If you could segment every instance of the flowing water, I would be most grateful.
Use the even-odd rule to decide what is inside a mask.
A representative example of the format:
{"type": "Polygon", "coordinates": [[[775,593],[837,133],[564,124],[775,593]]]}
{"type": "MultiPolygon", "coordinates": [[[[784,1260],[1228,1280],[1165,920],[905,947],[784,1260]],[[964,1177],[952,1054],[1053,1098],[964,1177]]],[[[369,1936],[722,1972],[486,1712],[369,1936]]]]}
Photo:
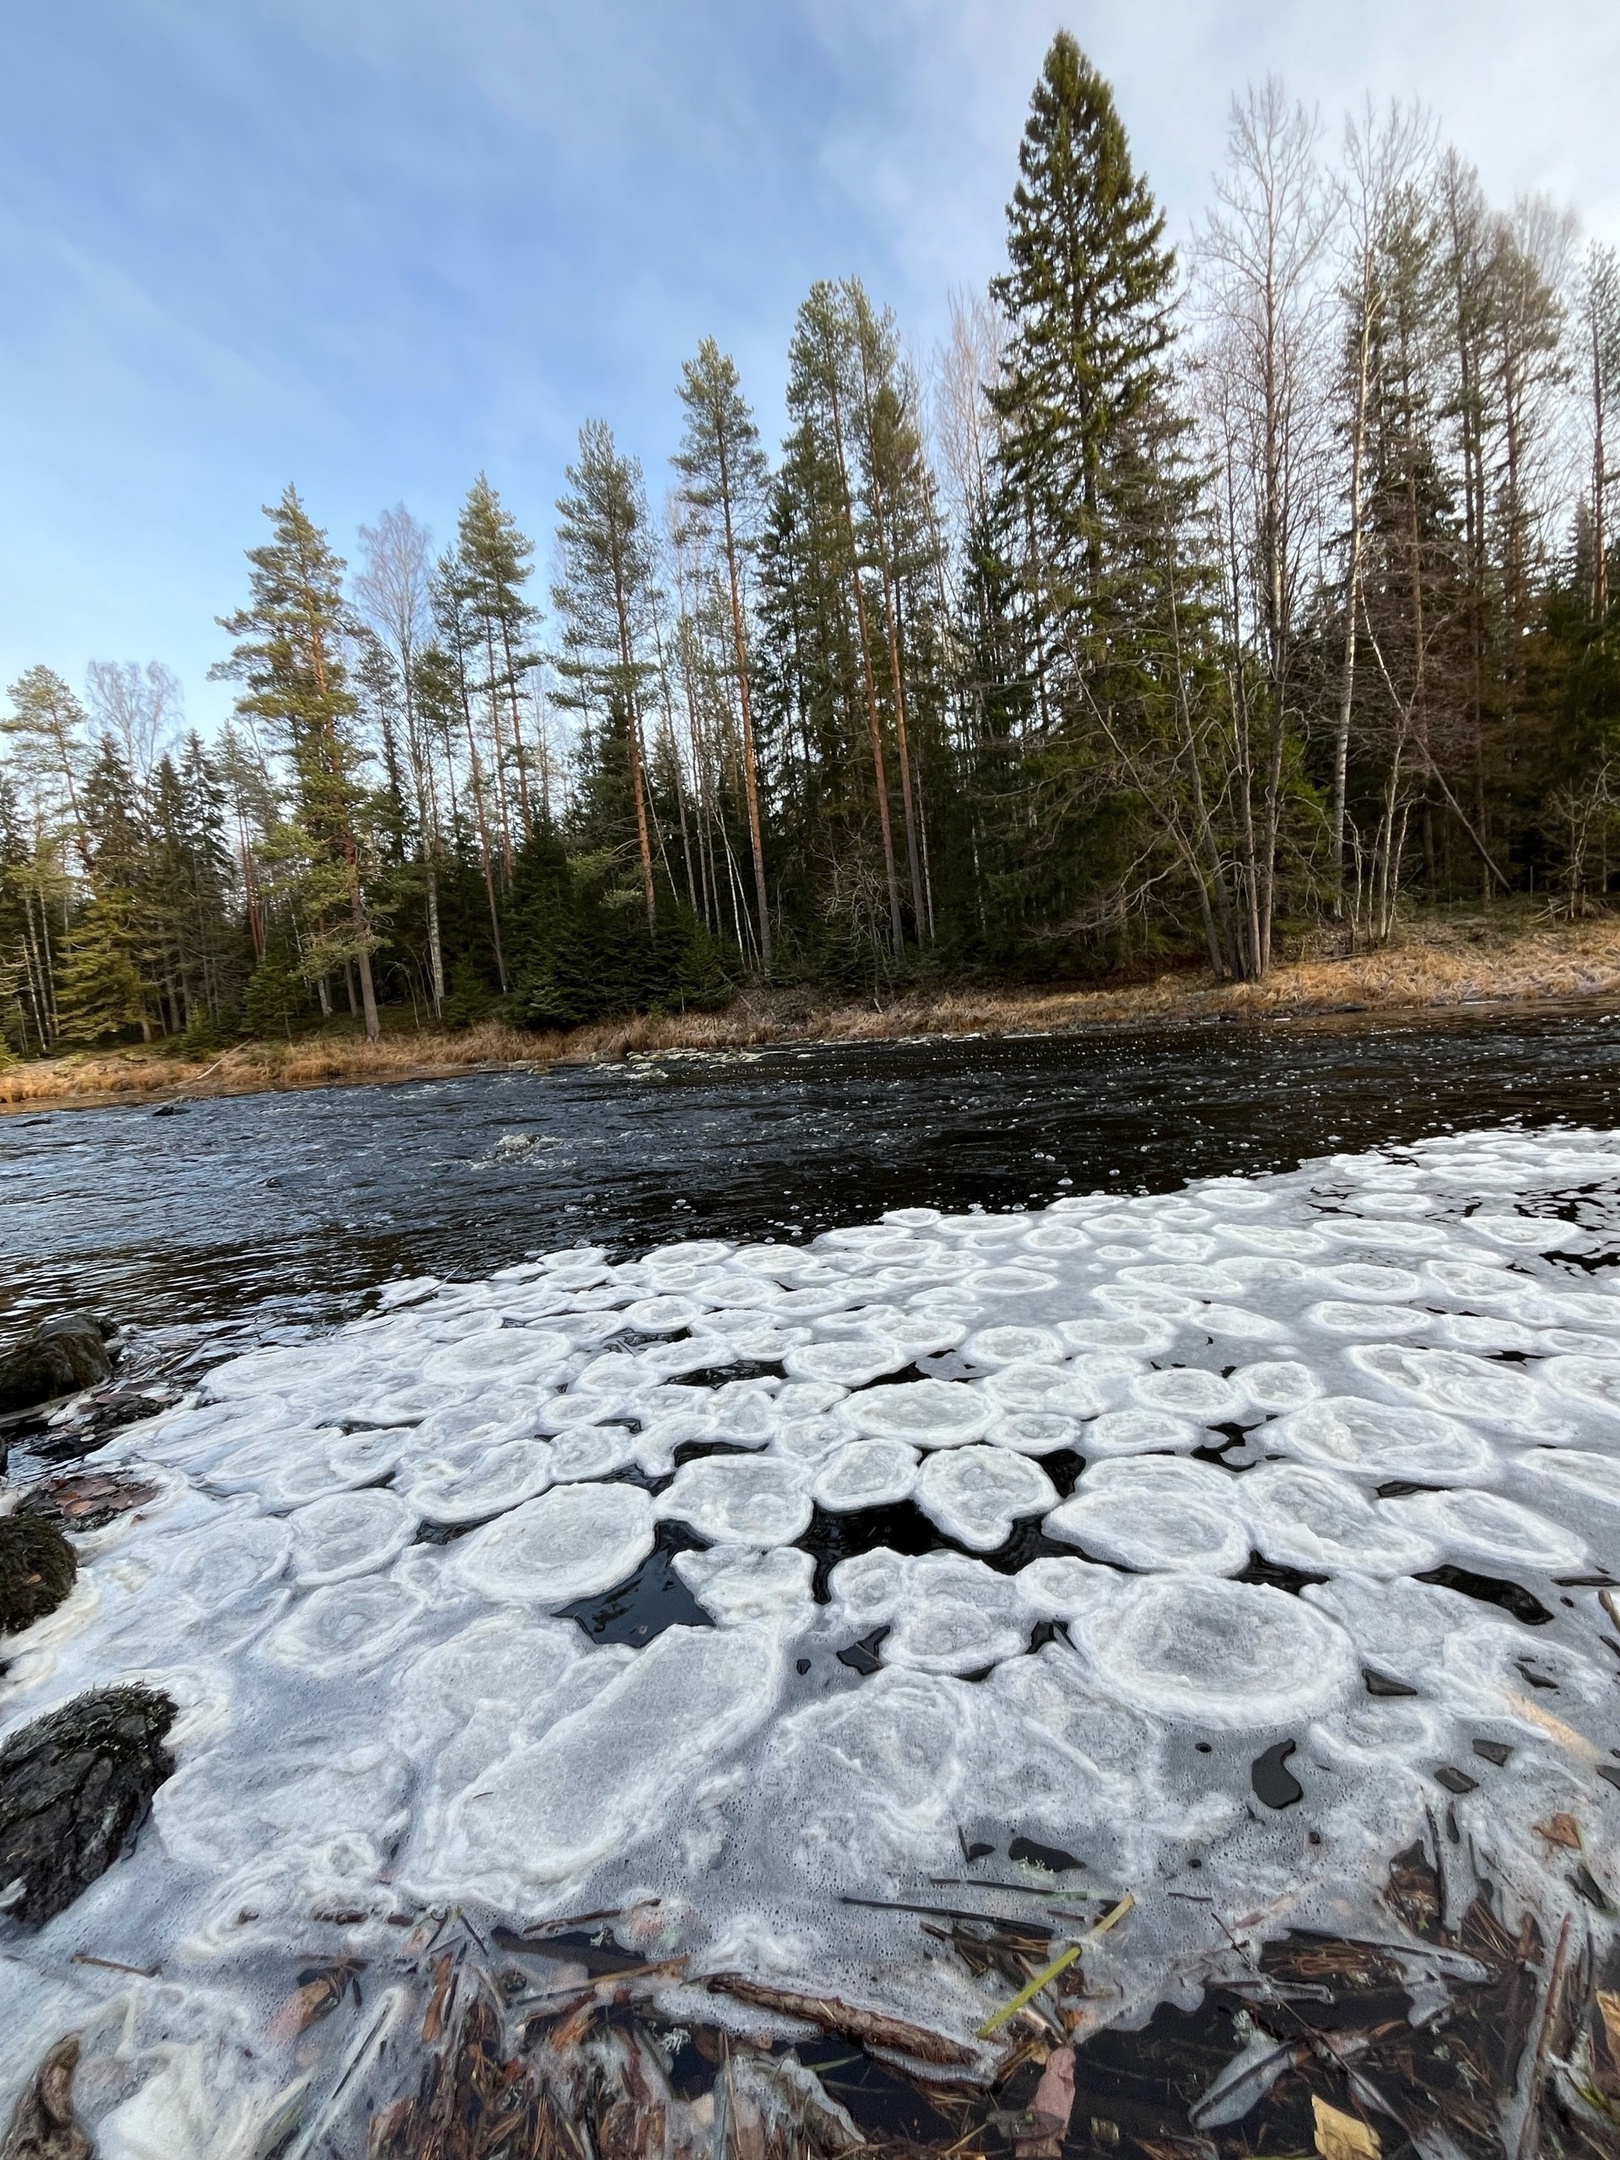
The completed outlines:
{"type": "Polygon", "coordinates": [[[1030,1038],[904,1042],[712,1057],[653,1057],[621,1065],[200,1101],[166,1117],[146,1105],[26,1114],[0,1121],[0,1343],[38,1310],[85,1302],[145,1326],[233,1317],[331,1319],[360,1293],[395,1274],[482,1275],[531,1253],[584,1242],[626,1251],[681,1237],[805,1237],[900,1206],[1015,1208],[1086,1190],[1167,1191],[1190,1177],[1282,1170],[1318,1154],[1509,1122],[1609,1125],[1620,1106],[1620,1031],[1606,1015],[1353,1025],[1215,1025],[1030,1038]]]}

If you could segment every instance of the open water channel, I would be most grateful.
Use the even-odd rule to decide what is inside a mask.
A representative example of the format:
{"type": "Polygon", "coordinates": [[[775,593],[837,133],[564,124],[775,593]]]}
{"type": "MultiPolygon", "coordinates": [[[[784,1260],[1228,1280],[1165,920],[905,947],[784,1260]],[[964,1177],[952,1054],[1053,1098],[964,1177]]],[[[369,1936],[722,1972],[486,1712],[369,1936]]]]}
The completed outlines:
{"type": "Polygon", "coordinates": [[[1317,1155],[1510,1122],[1606,1125],[1620,1121],[1620,1022],[1603,1014],[1367,1024],[1214,1025],[1022,1038],[935,1040],[702,1057],[653,1057],[620,1065],[208,1100],[165,1117],[146,1105],[24,1113],[0,1120],[0,1343],[36,1310],[86,1302],[140,1326],[234,1318],[328,1319],[391,1275],[485,1275],[530,1253],[581,1243],[630,1252],[674,1238],[804,1238],[902,1206],[1003,1209],[1043,1205],[1064,1192],[1169,1192],[1191,1177],[1280,1171],[1317,1155]]]}

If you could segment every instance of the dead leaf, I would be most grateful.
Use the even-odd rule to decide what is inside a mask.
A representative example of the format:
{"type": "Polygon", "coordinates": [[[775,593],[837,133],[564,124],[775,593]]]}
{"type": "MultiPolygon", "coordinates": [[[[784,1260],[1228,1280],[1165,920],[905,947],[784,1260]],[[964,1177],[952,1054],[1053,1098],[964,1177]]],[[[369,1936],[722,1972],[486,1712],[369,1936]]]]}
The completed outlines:
{"type": "Polygon", "coordinates": [[[58,2042],[44,2057],[32,2081],[20,2095],[1,2144],[6,2155],[37,2156],[37,2160],[92,2160],[92,2143],[75,2116],[72,2085],[80,2053],[80,2037],[71,2033],[58,2042]]]}
{"type": "Polygon", "coordinates": [[[1604,2031],[1610,2055],[1616,2067],[1620,2069],[1620,1993],[1598,1989],[1596,2000],[1603,2022],[1604,2031]]]}
{"type": "Polygon", "coordinates": [[[1381,2160],[1381,2144],[1376,2132],[1356,2118],[1339,2111],[1313,2093],[1312,2104],[1315,2121],[1315,2146],[1322,2160],[1381,2160]]]}
{"type": "Polygon", "coordinates": [[[438,1959],[435,1971],[435,1985],[425,2013],[422,2034],[424,2044],[434,2044],[444,2029],[444,2015],[451,1984],[452,1953],[446,1952],[438,1959]]]}
{"type": "Polygon", "coordinates": [[[1587,1738],[1563,1721],[1522,1695],[1506,1691],[1503,1698],[1515,1715],[1533,1724],[1557,1744],[1589,1766],[1598,1760],[1598,1750],[1587,1738]]]}
{"type": "Polygon", "coordinates": [[[1072,2045],[1052,2050],[1030,2105],[1028,2124],[1014,2140],[1015,2160],[1058,2160],[1070,2122],[1075,2094],[1075,2059],[1072,2045]]]}
{"type": "Polygon", "coordinates": [[[306,1976],[296,1991],[282,2003],[270,2021],[270,2029],[278,2039],[285,2041],[295,2038],[338,2008],[351,1981],[365,1967],[362,1960],[344,1958],[306,1976]]]}
{"type": "Polygon", "coordinates": [[[1536,1833],[1552,1844],[1576,1851],[1582,1850],[1582,1839],[1579,1825],[1569,1813],[1556,1813],[1545,1822],[1534,1825],[1536,1833]]]}

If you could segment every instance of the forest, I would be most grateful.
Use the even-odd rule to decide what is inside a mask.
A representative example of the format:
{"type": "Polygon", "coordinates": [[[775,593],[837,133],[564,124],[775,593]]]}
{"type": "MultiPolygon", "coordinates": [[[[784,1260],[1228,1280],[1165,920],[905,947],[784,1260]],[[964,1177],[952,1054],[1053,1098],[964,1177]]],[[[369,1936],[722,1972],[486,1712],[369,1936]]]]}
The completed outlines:
{"type": "Polygon", "coordinates": [[[1620,467],[1620,260],[1542,197],[1499,206],[1422,110],[1368,107],[1334,130],[1269,83],[1236,99],[1211,205],[1179,258],[1107,84],[1065,33],[1047,53],[1016,159],[1004,267],[983,292],[956,295],[945,345],[919,359],[892,313],[853,277],[812,286],[786,353],[786,437],[769,453],[733,360],[705,338],[674,385],[679,441],[667,478],[649,479],[603,418],[585,422],[542,555],[480,473],[443,545],[402,504],[382,511],[343,560],[295,486],[268,508],[219,628],[235,714],[211,740],[185,727],[180,686],[161,664],[94,662],[79,689],[42,664],[20,675],[0,723],[0,1022],[14,1054],[171,1038],[194,1050],[321,1023],[566,1026],[625,1011],[717,1006],[751,983],[887,997],[927,979],[1079,980],[1180,963],[1251,981],[1305,941],[1377,944],[1413,911],[1523,899],[1562,916],[1601,908],[1620,863],[1620,622],[1612,499],[1620,467]]]}

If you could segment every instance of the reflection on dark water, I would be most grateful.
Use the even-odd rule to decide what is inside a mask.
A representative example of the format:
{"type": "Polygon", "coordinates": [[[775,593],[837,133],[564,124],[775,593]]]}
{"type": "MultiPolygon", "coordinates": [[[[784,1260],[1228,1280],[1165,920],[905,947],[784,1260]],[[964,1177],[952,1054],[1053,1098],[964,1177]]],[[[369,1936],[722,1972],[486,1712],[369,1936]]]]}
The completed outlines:
{"type": "Polygon", "coordinates": [[[88,1300],[128,1321],[333,1319],[379,1279],[407,1274],[475,1275],[556,1246],[597,1242],[622,1253],[676,1237],[806,1237],[902,1205],[1007,1207],[1046,1202],[1065,1189],[1170,1189],[1192,1175],[1285,1169],[1319,1153],[1510,1121],[1615,1124],[1620,1096],[1620,1036],[1603,1016],[1564,1016],[1329,1028],[1213,1025],[1010,1040],[903,1043],[768,1053],[744,1060],[691,1059],[207,1101],[160,1119],[149,1106],[70,1110],[0,1120],[0,1339],[38,1308],[88,1300]]]}

